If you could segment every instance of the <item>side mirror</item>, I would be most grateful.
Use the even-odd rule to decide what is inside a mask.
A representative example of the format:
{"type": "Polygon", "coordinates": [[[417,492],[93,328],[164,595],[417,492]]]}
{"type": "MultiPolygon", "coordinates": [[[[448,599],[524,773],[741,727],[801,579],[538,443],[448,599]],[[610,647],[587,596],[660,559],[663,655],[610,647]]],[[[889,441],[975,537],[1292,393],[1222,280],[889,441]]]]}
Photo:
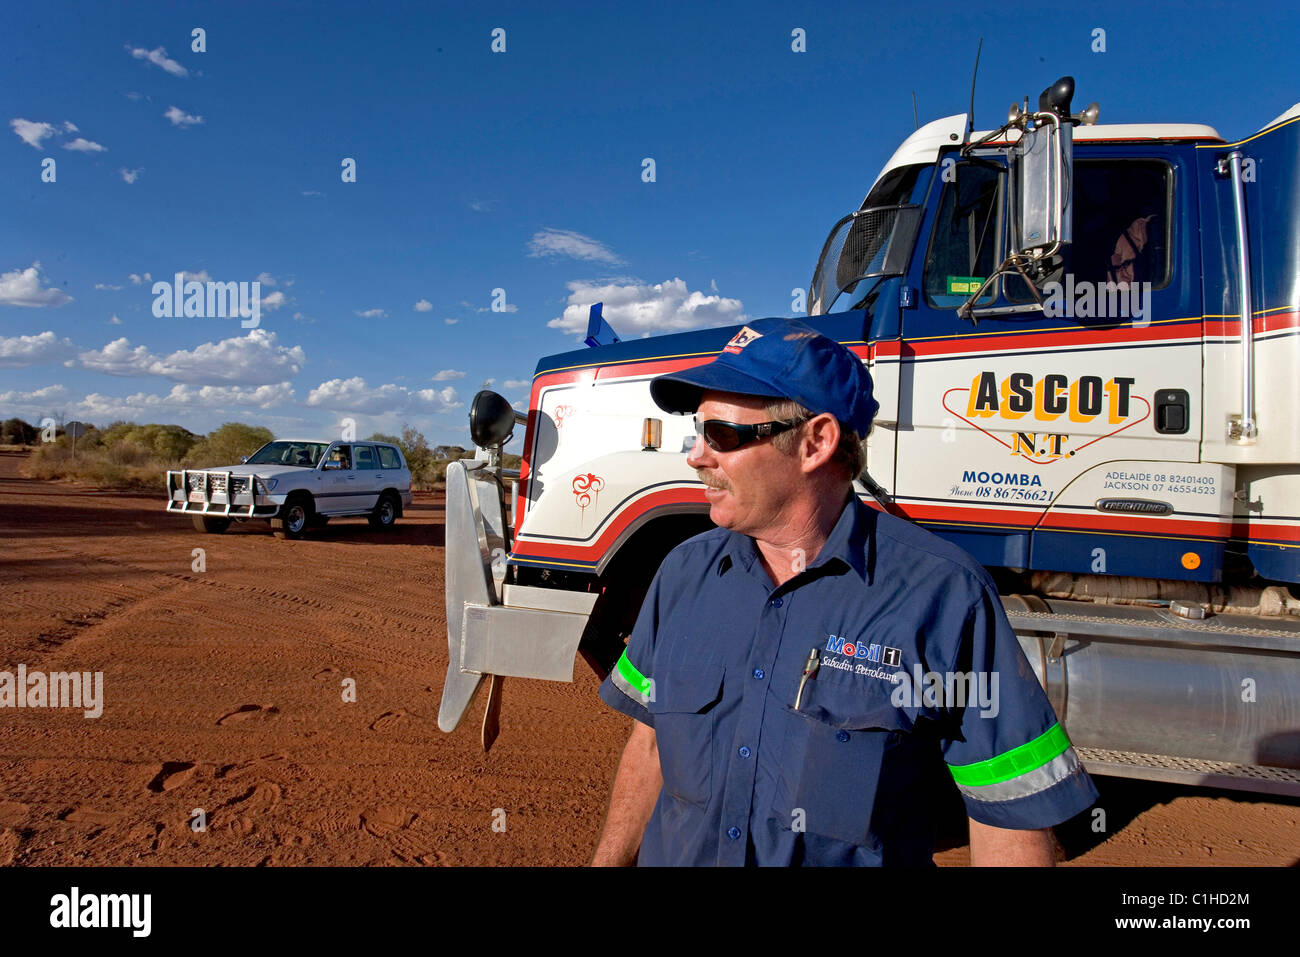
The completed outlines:
{"type": "Polygon", "coordinates": [[[323,470],[329,471],[334,470],[342,470],[342,462],[335,460],[326,460],[323,464],[323,470]]]}
{"type": "Polygon", "coordinates": [[[1014,252],[1034,258],[1051,256],[1064,244],[1072,242],[1072,124],[1061,120],[1054,112],[1044,111],[1034,115],[1035,127],[1025,132],[1017,145],[1015,163],[1015,218],[1014,252]]]}
{"type": "Polygon", "coordinates": [[[242,456],[240,462],[241,460],[241,464],[245,464],[249,461],[249,456],[242,456]]]}

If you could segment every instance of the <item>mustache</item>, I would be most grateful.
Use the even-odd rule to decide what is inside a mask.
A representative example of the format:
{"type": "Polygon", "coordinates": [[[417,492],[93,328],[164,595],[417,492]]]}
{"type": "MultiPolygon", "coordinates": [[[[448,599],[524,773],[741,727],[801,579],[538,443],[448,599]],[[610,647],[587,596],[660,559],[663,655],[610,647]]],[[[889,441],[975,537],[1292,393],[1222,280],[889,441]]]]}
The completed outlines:
{"type": "Polygon", "coordinates": [[[712,488],[732,491],[730,483],[716,474],[713,470],[703,469],[695,469],[697,475],[701,482],[707,486],[712,488]]]}

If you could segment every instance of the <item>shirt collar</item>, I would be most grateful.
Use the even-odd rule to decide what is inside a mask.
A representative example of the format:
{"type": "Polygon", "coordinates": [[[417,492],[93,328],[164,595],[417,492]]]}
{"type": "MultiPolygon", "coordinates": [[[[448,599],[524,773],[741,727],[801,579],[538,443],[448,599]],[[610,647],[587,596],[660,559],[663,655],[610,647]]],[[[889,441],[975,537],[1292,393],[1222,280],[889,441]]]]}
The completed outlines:
{"type": "MultiPolygon", "coordinates": [[[[870,581],[868,552],[871,546],[875,524],[873,510],[861,502],[855,493],[850,496],[816,559],[808,565],[808,570],[816,569],[837,561],[851,568],[865,581],[870,581]]],[[[759,557],[754,538],[747,535],[731,532],[717,565],[717,574],[721,575],[734,565],[740,565],[748,574],[759,557]]]]}

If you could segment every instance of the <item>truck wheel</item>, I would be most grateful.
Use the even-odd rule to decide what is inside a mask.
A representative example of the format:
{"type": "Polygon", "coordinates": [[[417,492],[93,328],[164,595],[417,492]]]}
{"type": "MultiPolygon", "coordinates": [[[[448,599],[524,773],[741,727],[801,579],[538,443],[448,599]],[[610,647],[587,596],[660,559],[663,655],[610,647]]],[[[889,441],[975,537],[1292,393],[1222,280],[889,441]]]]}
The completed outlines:
{"type": "Polygon", "coordinates": [[[273,533],[278,539],[296,539],[300,537],[310,522],[313,511],[310,500],[303,498],[296,498],[287,502],[281,509],[280,513],[271,519],[271,525],[273,533]]]}
{"type": "Polygon", "coordinates": [[[230,525],[230,520],[225,518],[202,516],[204,515],[192,515],[192,521],[195,529],[201,532],[214,534],[226,532],[230,525]]]}
{"type": "Polygon", "coordinates": [[[375,509],[367,519],[372,528],[381,529],[390,528],[396,521],[398,509],[398,503],[392,492],[386,492],[381,496],[375,509]]]}

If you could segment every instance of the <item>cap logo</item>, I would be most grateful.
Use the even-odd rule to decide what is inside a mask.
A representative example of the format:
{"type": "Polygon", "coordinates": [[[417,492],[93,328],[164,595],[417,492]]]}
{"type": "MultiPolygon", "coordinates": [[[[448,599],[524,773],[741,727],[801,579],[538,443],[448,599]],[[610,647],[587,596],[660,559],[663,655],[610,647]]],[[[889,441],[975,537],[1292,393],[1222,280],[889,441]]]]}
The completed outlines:
{"type": "Polygon", "coordinates": [[[763,334],[757,332],[748,326],[744,326],[727,344],[722,351],[729,353],[738,354],[747,345],[758,338],[761,338],[763,334]]]}

